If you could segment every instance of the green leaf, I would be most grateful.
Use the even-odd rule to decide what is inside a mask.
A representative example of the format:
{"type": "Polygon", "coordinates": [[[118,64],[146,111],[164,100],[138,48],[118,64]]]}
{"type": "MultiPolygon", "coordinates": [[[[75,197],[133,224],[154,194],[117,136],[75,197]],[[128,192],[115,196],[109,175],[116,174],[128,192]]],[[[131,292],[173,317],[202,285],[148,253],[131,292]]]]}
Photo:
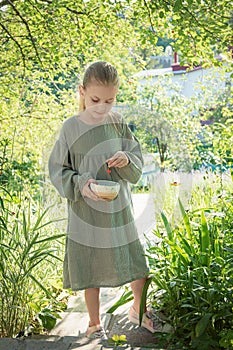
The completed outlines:
{"type": "Polygon", "coordinates": [[[150,278],[148,278],[145,283],[143,289],[141,299],[140,306],[139,323],[141,325],[143,315],[145,306],[146,305],[147,293],[148,288],[152,281],[152,277],[150,278]]]}
{"type": "Polygon", "coordinates": [[[133,296],[132,291],[127,291],[129,292],[124,292],[118,301],[110,308],[105,312],[109,313],[113,313],[116,309],[125,304],[131,301],[132,299],[133,301],[133,296]]]}
{"type": "Polygon", "coordinates": [[[230,172],[232,181],[233,183],[233,169],[231,167],[230,172]]]}
{"type": "Polygon", "coordinates": [[[195,329],[195,333],[196,337],[200,337],[205,331],[209,323],[210,319],[212,315],[211,313],[208,313],[204,315],[199,321],[196,325],[195,329]]]}
{"type": "Polygon", "coordinates": [[[192,230],[188,215],[187,214],[180,200],[180,198],[178,199],[179,205],[183,219],[184,223],[187,233],[189,239],[191,240],[192,238],[192,230]]]}
{"type": "Polygon", "coordinates": [[[179,259],[183,262],[184,266],[188,266],[186,265],[189,264],[190,260],[190,258],[186,252],[182,248],[184,247],[181,247],[177,244],[169,241],[170,246],[173,251],[174,253],[174,251],[178,253],[178,255],[176,254],[178,259],[179,259]]]}
{"type": "Polygon", "coordinates": [[[201,227],[200,248],[202,255],[201,260],[204,265],[207,266],[209,265],[209,260],[210,260],[209,256],[210,252],[210,234],[207,223],[206,218],[204,212],[202,212],[201,215],[201,227]]]}
{"type": "Polygon", "coordinates": [[[48,297],[52,299],[52,300],[56,300],[56,299],[51,292],[44,287],[37,279],[36,277],[31,274],[27,275],[44,291],[48,297]]]}
{"type": "Polygon", "coordinates": [[[44,217],[47,213],[49,209],[49,207],[44,210],[44,211],[40,216],[39,214],[36,222],[33,228],[32,229],[33,232],[40,229],[41,228],[50,223],[50,222],[47,223],[43,225],[39,226],[42,221],[44,217]]]}
{"type": "Polygon", "coordinates": [[[168,237],[170,241],[173,241],[173,236],[171,227],[164,213],[162,212],[161,211],[161,216],[166,230],[168,237]]]}
{"type": "Polygon", "coordinates": [[[38,316],[42,323],[43,327],[47,330],[51,330],[55,327],[56,323],[56,317],[48,311],[40,311],[42,312],[38,313],[38,316]]]}
{"type": "Polygon", "coordinates": [[[214,251],[215,257],[219,257],[220,256],[220,252],[221,246],[219,239],[215,239],[214,242],[214,251]]]}
{"type": "Polygon", "coordinates": [[[193,246],[190,244],[188,242],[185,238],[181,237],[180,236],[180,241],[184,250],[190,258],[191,256],[194,252],[195,252],[193,246]]]}
{"type": "Polygon", "coordinates": [[[59,234],[49,237],[39,240],[38,240],[35,242],[36,244],[44,242],[47,242],[61,238],[66,236],[65,232],[64,234],[59,234]]]}
{"type": "Polygon", "coordinates": [[[164,17],[164,12],[162,11],[159,12],[159,17],[162,18],[164,17]]]}
{"type": "Polygon", "coordinates": [[[181,9],[182,4],[182,0],[176,0],[175,4],[174,5],[174,11],[179,11],[180,7],[181,9]]]}
{"type": "Polygon", "coordinates": [[[164,280],[163,277],[161,279],[158,275],[154,275],[153,277],[153,281],[162,291],[163,289],[166,290],[167,286],[165,278],[164,280]]]}

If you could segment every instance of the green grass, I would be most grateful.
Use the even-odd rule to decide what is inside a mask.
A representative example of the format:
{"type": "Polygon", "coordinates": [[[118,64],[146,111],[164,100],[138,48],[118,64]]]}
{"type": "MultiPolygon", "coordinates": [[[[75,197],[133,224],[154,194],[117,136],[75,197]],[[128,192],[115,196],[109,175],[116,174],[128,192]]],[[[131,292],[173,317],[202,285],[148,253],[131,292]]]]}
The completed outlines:
{"type": "Polygon", "coordinates": [[[43,310],[47,308],[47,317],[41,324],[45,329],[48,319],[55,317],[56,310],[65,306],[56,300],[56,295],[61,291],[61,287],[59,288],[51,284],[49,278],[53,277],[55,272],[61,270],[62,262],[60,251],[63,245],[64,234],[54,231],[53,222],[48,219],[49,208],[42,210],[40,206],[30,202],[24,203],[16,203],[7,191],[2,191],[0,205],[1,214],[0,227],[0,337],[12,337],[25,330],[35,317],[40,315],[43,310]],[[48,308],[51,312],[48,316],[48,308]]]}

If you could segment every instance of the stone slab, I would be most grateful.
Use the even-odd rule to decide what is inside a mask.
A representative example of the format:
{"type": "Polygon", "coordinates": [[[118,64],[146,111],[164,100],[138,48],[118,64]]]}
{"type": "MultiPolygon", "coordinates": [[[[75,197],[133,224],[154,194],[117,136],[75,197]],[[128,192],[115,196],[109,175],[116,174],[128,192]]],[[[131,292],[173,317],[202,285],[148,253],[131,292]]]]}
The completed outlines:
{"type": "Polygon", "coordinates": [[[85,335],[86,330],[89,318],[88,317],[88,313],[82,312],[64,312],[59,315],[62,317],[57,323],[55,327],[50,333],[50,335],[57,335],[62,337],[67,336],[76,336],[81,337],[85,335]]]}
{"type": "Polygon", "coordinates": [[[0,339],[0,350],[69,350],[71,345],[70,343],[65,343],[58,341],[52,341],[25,339],[23,340],[11,339],[3,338],[5,339],[0,339]]]}
{"type": "Polygon", "coordinates": [[[144,346],[144,345],[156,347],[157,341],[156,335],[151,333],[146,329],[142,327],[140,327],[130,322],[126,313],[121,314],[113,315],[112,314],[112,318],[108,326],[108,338],[113,338],[111,337],[115,334],[120,335],[125,335],[126,337],[127,343],[131,345],[132,346],[144,346]]]}
{"type": "Polygon", "coordinates": [[[14,339],[8,338],[1,338],[0,341],[0,350],[25,350],[25,342],[21,340],[14,339]]]}

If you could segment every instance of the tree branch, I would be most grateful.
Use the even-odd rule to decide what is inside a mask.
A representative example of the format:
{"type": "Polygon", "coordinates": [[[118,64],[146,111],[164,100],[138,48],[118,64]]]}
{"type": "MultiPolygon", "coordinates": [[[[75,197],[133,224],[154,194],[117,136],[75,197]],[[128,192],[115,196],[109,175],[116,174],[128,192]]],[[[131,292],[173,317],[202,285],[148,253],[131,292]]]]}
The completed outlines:
{"type": "Polygon", "coordinates": [[[213,34],[215,34],[214,32],[209,30],[208,28],[207,30],[207,27],[201,24],[196,17],[187,7],[183,6],[183,8],[181,9],[181,13],[185,13],[182,10],[183,9],[185,10],[196,23],[199,27],[203,28],[204,30],[205,31],[212,35],[216,39],[219,37],[213,34]]]}
{"type": "Polygon", "coordinates": [[[153,32],[155,32],[153,23],[151,15],[150,9],[148,5],[146,0],[144,0],[144,3],[148,13],[149,19],[153,32]]]}
{"type": "Polygon", "coordinates": [[[37,7],[38,6],[36,6],[31,2],[33,1],[28,0],[28,1],[31,5],[41,16],[43,19],[43,14],[41,12],[37,7]]]}
{"type": "Polygon", "coordinates": [[[39,53],[36,46],[34,42],[34,38],[33,37],[29,26],[27,22],[22,16],[21,14],[14,5],[12,0],[8,0],[8,2],[11,6],[15,12],[20,18],[25,25],[30,38],[31,43],[36,53],[36,55],[39,61],[43,68],[43,64],[40,58],[39,53]]]}
{"type": "Polygon", "coordinates": [[[45,2],[49,4],[52,4],[54,2],[51,0],[40,0],[41,2],[45,2]]]}
{"type": "Polygon", "coordinates": [[[1,23],[0,24],[0,25],[3,29],[9,36],[14,43],[15,41],[15,43],[19,49],[23,60],[24,72],[23,76],[24,74],[25,76],[26,64],[26,60],[25,53],[24,55],[23,49],[19,43],[15,38],[16,37],[13,37],[6,27],[1,23]]]}
{"type": "MultiPolygon", "coordinates": [[[[185,10],[188,14],[190,18],[189,22],[193,19],[199,27],[204,29],[204,31],[212,35],[216,39],[218,39],[218,37],[214,32],[207,29],[206,23],[204,24],[201,23],[190,9],[186,6],[182,5],[182,7],[180,9],[181,16],[185,14],[185,10]],[[182,11],[183,9],[184,11],[182,11]]],[[[172,7],[170,2],[165,0],[164,1],[171,9],[171,11],[173,11],[173,7],[172,7]]],[[[197,12],[201,13],[203,9],[204,8],[199,8],[199,11],[197,12]]],[[[208,7],[208,9],[212,11],[212,13],[214,13],[213,9],[208,7]]],[[[198,10],[197,8],[196,12],[198,10]]],[[[206,11],[206,9],[203,10],[206,11]]]]}
{"type": "Polygon", "coordinates": [[[70,8],[66,6],[65,7],[66,9],[71,12],[77,15],[86,15],[86,12],[78,11],[70,8]]]}

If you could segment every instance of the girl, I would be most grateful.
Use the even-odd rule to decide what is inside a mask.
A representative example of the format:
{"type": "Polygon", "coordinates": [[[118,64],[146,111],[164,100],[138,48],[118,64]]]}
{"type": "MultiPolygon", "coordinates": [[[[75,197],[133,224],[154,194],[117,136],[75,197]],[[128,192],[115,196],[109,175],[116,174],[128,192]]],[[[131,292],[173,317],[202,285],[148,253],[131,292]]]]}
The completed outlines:
{"type": "MultiPolygon", "coordinates": [[[[143,250],[138,238],[132,212],[132,204],[129,183],[136,183],[141,175],[143,162],[140,145],[129,129],[120,115],[111,111],[114,102],[118,91],[119,81],[116,69],[110,64],[106,62],[95,62],[88,67],[84,75],[83,82],[79,87],[81,110],[78,116],[73,116],[64,122],[58,139],[52,151],[49,161],[49,169],[51,180],[61,196],[67,198],[68,206],[68,229],[64,262],[63,287],[75,290],[85,290],[85,300],[90,319],[86,334],[88,338],[99,337],[106,339],[106,335],[100,321],[99,309],[100,305],[99,300],[100,287],[116,287],[130,282],[134,297],[134,301],[129,313],[129,319],[133,322],[138,324],[138,319],[141,295],[148,273],[148,269],[143,250]],[[101,200],[90,188],[90,183],[97,183],[99,179],[110,180],[120,183],[120,191],[118,197],[112,201],[101,200]]],[[[153,321],[144,314],[142,325],[154,333],[153,321]]]]}

